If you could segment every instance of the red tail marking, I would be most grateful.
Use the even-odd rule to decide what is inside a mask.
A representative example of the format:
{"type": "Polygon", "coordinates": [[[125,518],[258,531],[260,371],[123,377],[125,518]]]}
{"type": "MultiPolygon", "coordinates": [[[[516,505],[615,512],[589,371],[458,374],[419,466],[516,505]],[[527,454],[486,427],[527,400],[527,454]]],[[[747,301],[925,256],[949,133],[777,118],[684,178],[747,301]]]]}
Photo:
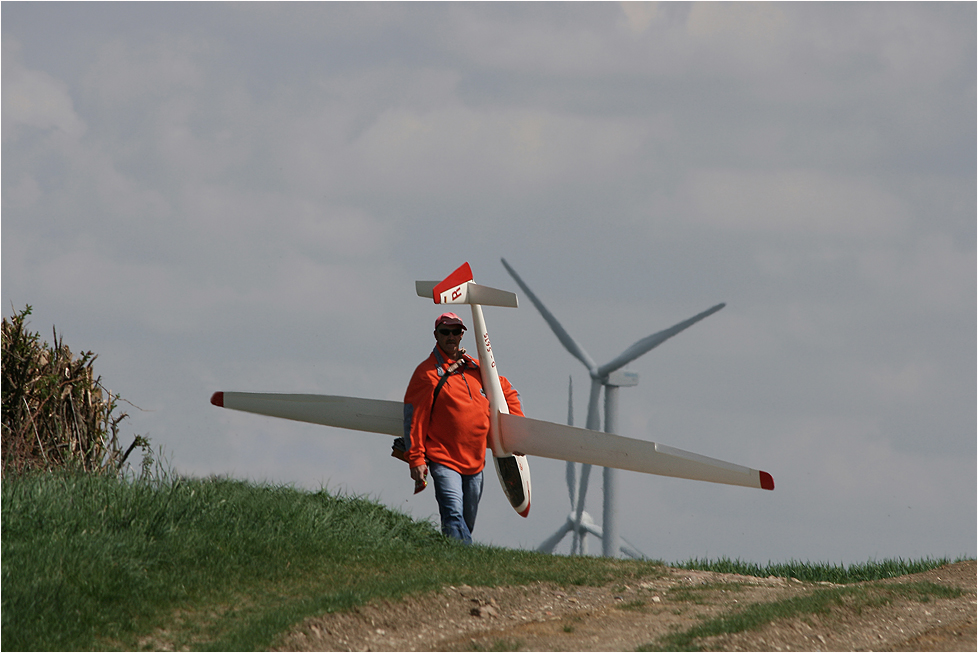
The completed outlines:
{"type": "Polygon", "coordinates": [[[448,289],[473,280],[473,276],[469,264],[466,262],[449,275],[448,277],[434,287],[433,291],[434,303],[440,303],[440,297],[441,293],[448,289]]]}
{"type": "Polygon", "coordinates": [[[224,406],[224,392],[215,392],[212,396],[210,402],[214,405],[220,407],[224,406]]]}

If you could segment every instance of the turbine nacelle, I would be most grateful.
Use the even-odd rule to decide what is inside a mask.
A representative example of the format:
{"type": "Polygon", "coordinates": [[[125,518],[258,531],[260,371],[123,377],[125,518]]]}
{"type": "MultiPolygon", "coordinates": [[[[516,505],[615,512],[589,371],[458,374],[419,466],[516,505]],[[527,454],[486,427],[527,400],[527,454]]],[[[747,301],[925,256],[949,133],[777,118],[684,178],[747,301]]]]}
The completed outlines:
{"type": "Polygon", "coordinates": [[[598,381],[604,386],[623,387],[630,387],[637,386],[639,382],[639,376],[637,372],[619,369],[614,371],[603,377],[598,377],[592,374],[592,378],[598,381]]]}

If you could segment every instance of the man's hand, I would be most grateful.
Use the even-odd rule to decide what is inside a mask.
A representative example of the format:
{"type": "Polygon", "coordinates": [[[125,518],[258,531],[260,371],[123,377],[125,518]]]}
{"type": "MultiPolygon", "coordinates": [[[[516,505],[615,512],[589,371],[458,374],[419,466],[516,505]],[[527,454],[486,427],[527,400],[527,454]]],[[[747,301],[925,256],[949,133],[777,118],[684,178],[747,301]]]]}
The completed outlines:
{"type": "Polygon", "coordinates": [[[424,464],[410,468],[410,474],[415,484],[415,495],[426,488],[427,483],[426,478],[428,474],[428,467],[424,464]]]}

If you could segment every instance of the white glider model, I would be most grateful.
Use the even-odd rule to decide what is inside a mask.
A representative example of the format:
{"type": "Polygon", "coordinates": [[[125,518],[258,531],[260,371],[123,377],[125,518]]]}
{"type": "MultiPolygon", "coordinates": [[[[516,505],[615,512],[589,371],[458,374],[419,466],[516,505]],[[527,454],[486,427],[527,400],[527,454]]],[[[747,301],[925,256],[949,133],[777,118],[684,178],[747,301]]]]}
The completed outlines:
{"type": "MultiPolygon", "coordinates": [[[[489,446],[503,491],[516,511],[525,518],[529,513],[531,496],[528,455],[667,476],[771,490],[775,488],[773,478],[768,473],[651,442],[509,414],[482,311],[482,305],[518,307],[515,293],[475,284],[469,265],[465,263],[441,282],[416,281],[418,296],[432,298],[436,304],[470,304],[483,384],[490,404],[489,446]]],[[[329,395],[228,392],[214,392],[210,403],[220,407],[329,426],[399,436],[405,435],[404,406],[401,402],[329,395]]]]}

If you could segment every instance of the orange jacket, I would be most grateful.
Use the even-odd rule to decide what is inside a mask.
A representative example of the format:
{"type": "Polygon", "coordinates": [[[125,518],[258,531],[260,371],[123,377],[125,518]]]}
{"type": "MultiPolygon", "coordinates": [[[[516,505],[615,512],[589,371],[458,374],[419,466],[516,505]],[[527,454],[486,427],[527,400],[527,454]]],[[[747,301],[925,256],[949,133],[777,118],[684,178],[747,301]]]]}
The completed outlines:
{"type": "MultiPolygon", "coordinates": [[[[466,475],[476,474],[484,468],[489,431],[489,402],[484,392],[478,360],[463,354],[465,363],[449,376],[439,392],[432,411],[433,393],[441,378],[452,363],[436,344],[430,356],[417,367],[406,390],[404,402],[404,432],[409,444],[407,458],[412,468],[430,461],[437,462],[466,475]]],[[[511,414],[523,415],[519,395],[506,378],[500,376],[500,382],[511,414]]]]}

